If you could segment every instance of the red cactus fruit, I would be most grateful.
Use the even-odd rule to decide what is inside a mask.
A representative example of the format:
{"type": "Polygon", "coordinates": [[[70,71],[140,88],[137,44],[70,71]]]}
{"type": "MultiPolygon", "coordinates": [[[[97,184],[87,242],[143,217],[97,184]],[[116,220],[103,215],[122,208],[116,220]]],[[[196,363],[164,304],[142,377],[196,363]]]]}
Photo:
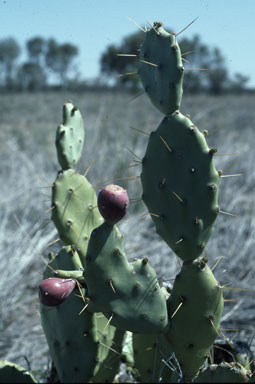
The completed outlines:
{"type": "Polygon", "coordinates": [[[65,301],[69,296],[73,290],[75,288],[76,284],[75,280],[71,279],[51,278],[47,278],[40,283],[39,288],[39,298],[42,304],[50,307],[59,305],[65,301]]]}
{"type": "Polygon", "coordinates": [[[101,214],[105,220],[108,224],[113,225],[119,221],[125,216],[127,207],[129,206],[129,200],[128,195],[126,190],[121,187],[117,185],[110,184],[99,191],[98,200],[98,208],[101,214]]]}

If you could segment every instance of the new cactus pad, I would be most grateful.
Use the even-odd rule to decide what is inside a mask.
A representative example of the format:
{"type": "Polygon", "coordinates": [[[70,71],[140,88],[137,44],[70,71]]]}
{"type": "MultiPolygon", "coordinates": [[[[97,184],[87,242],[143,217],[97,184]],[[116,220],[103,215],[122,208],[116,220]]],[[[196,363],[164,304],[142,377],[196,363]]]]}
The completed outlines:
{"type": "Polygon", "coordinates": [[[162,113],[167,114],[171,113],[180,108],[182,96],[182,84],[184,68],[182,63],[181,52],[175,35],[171,34],[164,30],[161,23],[155,22],[153,28],[146,32],[144,41],[141,47],[139,67],[138,72],[140,76],[143,86],[151,101],[162,113]]]}
{"type": "Polygon", "coordinates": [[[62,170],[72,168],[77,164],[81,157],[85,137],[85,133],[83,125],[83,120],[80,112],[77,107],[73,106],[74,105],[70,102],[64,104],[63,109],[63,124],[59,125],[56,132],[56,141],[55,141],[57,152],[58,160],[62,170]]]}

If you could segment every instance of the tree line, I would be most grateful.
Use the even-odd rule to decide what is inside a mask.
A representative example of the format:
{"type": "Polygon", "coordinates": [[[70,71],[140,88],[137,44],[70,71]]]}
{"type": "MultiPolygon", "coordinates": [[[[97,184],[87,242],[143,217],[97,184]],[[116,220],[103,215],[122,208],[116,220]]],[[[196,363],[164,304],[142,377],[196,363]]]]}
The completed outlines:
{"type": "Polygon", "coordinates": [[[0,86],[5,89],[10,90],[43,90],[51,84],[57,84],[62,88],[67,86],[70,79],[70,72],[74,72],[74,59],[79,53],[77,46],[67,42],[60,45],[54,38],[46,39],[38,36],[30,39],[26,42],[26,60],[21,63],[17,63],[22,52],[21,48],[17,41],[12,37],[6,38],[0,40],[0,86]]]}
{"type": "MultiPolygon", "coordinates": [[[[22,49],[15,39],[11,37],[0,39],[0,88],[8,90],[26,90],[30,91],[43,90],[54,87],[61,89],[69,87],[82,89],[89,86],[80,75],[75,60],[79,53],[78,47],[71,42],[59,43],[53,38],[47,39],[37,36],[26,41],[25,47],[26,53],[26,59],[20,63],[19,59],[22,53],[22,49]]],[[[209,46],[202,42],[200,36],[196,35],[192,37],[179,39],[179,44],[182,50],[185,69],[184,84],[185,92],[195,93],[204,92],[219,94],[226,92],[235,92],[239,93],[246,90],[249,77],[241,73],[236,73],[231,77],[225,59],[219,48],[209,46]]],[[[139,89],[140,85],[139,76],[135,74],[138,65],[139,55],[139,49],[144,37],[144,32],[139,31],[126,37],[118,44],[110,44],[101,55],[100,64],[101,77],[90,84],[94,87],[106,86],[117,87],[121,86],[133,90],[139,89]],[[121,57],[116,54],[136,54],[136,56],[126,57],[121,57]]]]}

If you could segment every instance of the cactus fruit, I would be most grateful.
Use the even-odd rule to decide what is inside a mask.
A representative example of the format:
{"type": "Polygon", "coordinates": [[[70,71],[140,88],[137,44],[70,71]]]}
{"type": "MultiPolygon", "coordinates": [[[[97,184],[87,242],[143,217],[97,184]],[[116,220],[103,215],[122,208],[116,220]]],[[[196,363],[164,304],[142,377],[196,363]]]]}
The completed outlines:
{"type": "Polygon", "coordinates": [[[144,88],[148,95],[151,101],[156,107],[160,111],[165,114],[169,114],[180,108],[182,93],[182,85],[184,69],[182,62],[181,53],[175,34],[171,34],[164,30],[161,23],[155,22],[153,28],[146,32],[144,41],[141,47],[139,67],[138,71],[144,88]]]}
{"type": "Polygon", "coordinates": [[[225,362],[218,365],[214,364],[206,368],[203,368],[196,378],[192,381],[195,383],[245,383],[250,382],[252,374],[239,363],[227,363],[225,362]]]}
{"type": "Polygon", "coordinates": [[[62,170],[73,168],[77,164],[80,159],[82,152],[85,136],[83,124],[83,120],[80,111],[70,102],[64,104],[63,109],[63,124],[57,127],[56,138],[56,145],[58,160],[62,170]]]}
{"type": "Polygon", "coordinates": [[[147,259],[135,260],[129,264],[124,254],[123,243],[123,238],[116,226],[110,226],[106,222],[92,232],[89,243],[84,270],[84,276],[88,289],[88,294],[91,302],[87,310],[103,312],[106,317],[111,319],[111,324],[121,329],[130,331],[136,333],[160,333],[165,332],[168,326],[168,321],[166,309],[166,301],[159,287],[156,274],[152,267],[149,266],[147,259]]]}
{"type": "Polygon", "coordinates": [[[34,378],[32,374],[19,365],[8,361],[6,360],[0,360],[0,383],[37,383],[36,379],[34,378]]]}
{"type": "Polygon", "coordinates": [[[52,189],[52,207],[55,207],[52,211],[52,219],[59,233],[61,239],[68,245],[72,245],[79,250],[79,254],[82,259],[85,256],[88,244],[88,240],[93,229],[102,223],[103,219],[100,214],[97,207],[97,199],[96,194],[92,186],[85,177],[77,173],[71,169],[59,172],[59,173],[52,189]]]}
{"type": "Polygon", "coordinates": [[[192,122],[189,118],[177,111],[164,118],[157,130],[151,133],[143,163],[141,178],[143,189],[143,199],[152,217],[158,233],[172,249],[183,261],[194,260],[200,256],[213,230],[213,224],[219,209],[217,200],[218,196],[218,189],[219,175],[214,166],[212,152],[208,147],[204,136],[192,122]]]}
{"type": "Polygon", "coordinates": [[[170,328],[167,337],[178,360],[184,377],[192,378],[203,364],[209,353],[210,347],[219,333],[220,321],[224,302],[222,294],[222,289],[214,277],[212,272],[203,259],[190,262],[184,262],[181,271],[176,277],[170,297],[168,300],[168,307],[170,322],[170,328]]]}
{"type": "Polygon", "coordinates": [[[125,215],[129,204],[129,200],[128,195],[126,190],[121,187],[117,185],[110,184],[99,191],[98,200],[98,208],[101,214],[105,220],[108,224],[113,225],[120,221],[125,215]]]}
{"type": "Polygon", "coordinates": [[[42,304],[50,307],[59,305],[63,303],[67,299],[74,289],[76,285],[75,280],[71,279],[66,279],[56,278],[52,277],[54,278],[49,278],[45,279],[40,283],[39,288],[39,297],[42,304]]]}

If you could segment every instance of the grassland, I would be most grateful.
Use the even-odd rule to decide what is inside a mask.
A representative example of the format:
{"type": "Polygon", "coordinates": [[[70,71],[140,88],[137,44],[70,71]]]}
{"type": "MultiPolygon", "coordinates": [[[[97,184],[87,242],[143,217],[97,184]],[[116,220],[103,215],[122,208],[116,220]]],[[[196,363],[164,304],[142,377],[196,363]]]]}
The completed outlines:
{"type": "MultiPolygon", "coordinates": [[[[119,179],[139,175],[142,167],[133,161],[144,156],[148,136],[131,128],[136,128],[149,133],[157,127],[162,118],[144,95],[129,101],[133,95],[115,92],[99,93],[91,92],[71,93],[8,94],[0,96],[1,113],[0,126],[1,188],[0,211],[0,250],[0,358],[9,359],[26,366],[27,361],[32,369],[39,374],[47,369],[49,362],[47,347],[40,324],[37,296],[37,286],[41,279],[45,260],[49,251],[58,249],[59,244],[50,248],[46,245],[58,236],[50,220],[50,212],[45,213],[50,206],[51,185],[58,169],[54,143],[56,126],[62,121],[62,104],[70,99],[79,107],[84,117],[86,132],[85,149],[79,170],[83,172],[92,164],[88,177],[97,190],[111,182],[117,183],[127,188],[131,199],[135,199],[141,196],[140,178],[128,181],[119,179]]],[[[221,180],[219,199],[221,210],[238,216],[222,214],[217,218],[214,233],[207,246],[209,265],[213,266],[219,257],[223,258],[214,271],[218,280],[227,287],[255,289],[255,221],[254,217],[255,197],[254,191],[255,183],[255,96],[248,95],[216,97],[202,95],[197,97],[188,96],[183,99],[182,113],[191,115],[191,119],[200,129],[209,131],[208,141],[210,146],[218,146],[218,154],[231,154],[215,157],[217,169],[222,169],[225,174],[243,174],[239,177],[229,177],[221,180]]],[[[148,215],[139,218],[146,210],[142,202],[131,203],[128,216],[121,225],[129,258],[147,256],[161,279],[172,282],[180,267],[174,255],[158,236],[148,215]]],[[[227,289],[226,296],[233,301],[226,303],[223,319],[223,328],[237,328],[239,332],[227,333],[228,338],[238,337],[252,344],[255,318],[254,292],[227,289]]]]}

